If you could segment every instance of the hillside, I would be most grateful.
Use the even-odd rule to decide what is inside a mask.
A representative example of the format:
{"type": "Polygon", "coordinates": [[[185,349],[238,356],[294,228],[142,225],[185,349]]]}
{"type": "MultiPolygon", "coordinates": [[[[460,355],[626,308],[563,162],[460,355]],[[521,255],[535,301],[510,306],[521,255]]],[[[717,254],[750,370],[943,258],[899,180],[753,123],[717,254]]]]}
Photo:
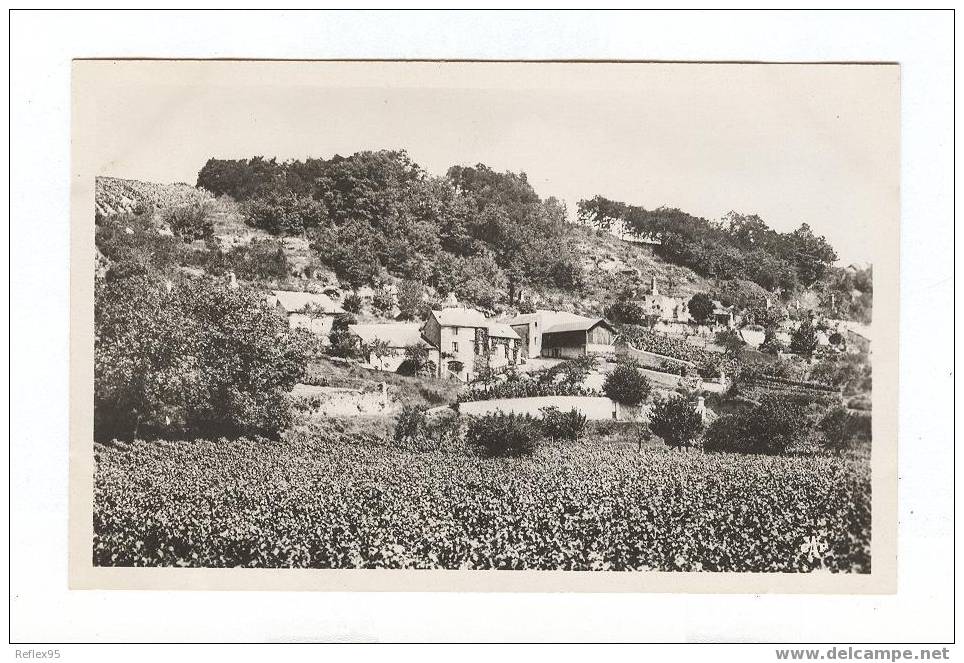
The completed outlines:
{"type": "Polygon", "coordinates": [[[190,203],[213,200],[213,196],[208,192],[183,183],[163,184],[103,176],[98,176],[95,181],[95,213],[105,216],[117,214],[132,214],[190,203]]]}
{"type": "MultiPolygon", "coordinates": [[[[685,298],[697,292],[711,290],[712,283],[690,269],[672,264],[655,255],[652,246],[621,239],[610,233],[579,224],[567,224],[566,230],[571,248],[582,271],[582,287],[562,289],[538,285],[524,289],[524,295],[537,305],[572,310],[580,313],[597,315],[625,289],[648,292],[654,277],[660,292],[685,298]]],[[[240,204],[227,195],[216,197],[208,191],[183,184],[163,184],[98,176],[96,182],[95,208],[98,215],[105,217],[121,214],[143,214],[152,218],[156,228],[166,231],[163,211],[183,205],[202,205],[213,221],[213,239],[222,250],[248,246],[253,242],[276,242],[285,254],[291,279],[288,288],[321,289],[337,283],[338,279],[310,246],[311,242],[304,236],[275,237],[264,230],[250,226],[244,219],[240,204]]],[[[275,279],[265,286],[280,283],[275,279]]]]}

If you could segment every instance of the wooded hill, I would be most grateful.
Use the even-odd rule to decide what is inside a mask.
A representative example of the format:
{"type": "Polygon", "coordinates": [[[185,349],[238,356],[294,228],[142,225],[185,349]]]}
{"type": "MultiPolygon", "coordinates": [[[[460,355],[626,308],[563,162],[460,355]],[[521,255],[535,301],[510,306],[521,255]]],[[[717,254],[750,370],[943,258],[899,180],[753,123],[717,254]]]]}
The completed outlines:
{"type": "Polygon", "coordinates": [[[403,151],[378,151],[321,159],[279,162],[275,159],[208,160],[198,175],[197,188],[98,178],[97,209],[102,221],[113,212],[152,217],[174,235],[195,242],[195,250],[174,260],[215,274],[230,270],[252,281],[316,275],[330,271],[341,285],[355,288],[399,280],[424,289],[433,298],[452,292],[462,301],[491,310],[538,305],[598,313],[618,298],[647,290],[654,276],[662,292],[685,297],[697,291],[723,293],[730,300],[777,290],[784,300],[811,292],[817,308],[833,301],[846,315],[858,318],[869,315],[871,275],[831,266],[836,257],[831,246],[806,226],[785,235],[769,229],[760,218],[733,213],[720,225],[668,208],[649,210],[596,196],[579,202],[578,223],[570,222],[564,203],[554,197],[540,198],[523,173],[497,172],[484,165],[451,167],[443,176],[428,174],[403,151]],[[609,232],[616,223],[656,243],[644,244],[620,240],[609,232]]]}

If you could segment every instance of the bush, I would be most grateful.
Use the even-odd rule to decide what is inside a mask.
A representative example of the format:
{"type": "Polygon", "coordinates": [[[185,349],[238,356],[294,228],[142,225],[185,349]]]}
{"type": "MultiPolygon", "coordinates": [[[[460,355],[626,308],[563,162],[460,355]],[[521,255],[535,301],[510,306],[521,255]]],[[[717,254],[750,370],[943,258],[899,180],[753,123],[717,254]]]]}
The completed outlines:
{"type": "Polygon", "coordinates": [[[329,344],[327,348],[327,354],[335,357],[348,358],[359,358],[361,350],[358,337],[350,331],[349,326],[358,322],[352,314],[338,315],[333,321],[331,330],[329,334],[329,344]]]}
{"type": "Polygon", "coordinates": [[[249,280],[262,280],[283,279],[289,275],[291,267],[281,241],[268,239],[264,240],[253,239],[249,244],[234,246],[224,253],[218,246],[209,246],[207,259],[203,267],[211,274],[224,274],[233,270],[239,278],[249,280]]]}
{"type": "Polygon", "coordinates": [[[792,333],[790,347],[791,352],[809,358],[812,356],[818,345],[817,335],[817,331],[809,318],[800,323],[800,324],[792,333]]]}
{"type": "Polygon", "coordinates": [[[688,302],[687,307],[691,316],[696,322],[701,324],[709,322],[712,318],[715,306],[709,296],[705,293],[695,293],[688,302]]]}
{"type": "Polygon", "coordinates": [[[356,292],[353,291],[344,297],[342,303],[342,307],[346,312],[354,314],[360,313],[362,309],[363,303],[361,296],[356,292]]]}
{"type": "Polygon", "coordinates": [[[648,322],[645,310],[639,305],[634,302],[628,301],[618,301],[605,309],[604,314],[607,319],[615,323],[624,324],[644,325],[648,322]]]}
{"type": "Polygon", "coordinates": [[[460,392],[457,397],[459,402],[481,401],[504,398],[520,398],[550,396],[599,396],[598,392],[578,385],[550,382],[541,382],[525,379],[518,379],[501,382],[460,392]]]}
{"type": "Polygon", "coordinates": [[[101,439],[115,437],[125,439],[141,436],[202,435],[225,436],[250,435],[277,436],[291,421],[287,395],[303,373],[308,357],[308,340],[303,333],[290,330],[285,320],[270,310],[259,292],[244,287],[235,289],[204,279],[183,279],[166,285],[158,279],[143,275],[100,283],[95,296],[95,437],[101,439]]]}
{"type": "Polygon", "coordinates": [[[529,415],[523,415],[499,413],[470,418],[466,434],[466,441],[486,456],[523,456],[532,454],[540,441],[541,433],[539,422],[529,415]]]}
{"type": "Polygon", "coordinates": [[[390,315],[395,306],[395,296],[383,285],[374,291],[371,304],[373,312],[383,316],[390,315]]]}
{"type": "Polygon", "coordinates": [[[795,444],[800,442],[809,434],[811,427],[804,408],[796,398],[785,396],[766,396],[754,407],[746,412],[724,416],[713,422],[704,439],[704,450],[715,452],[719,451],[775,455],[785,453],[795,444]]]}
{"type": "Polygon", "coordinates": [[[168,224],[174,234],[186,241],[191,241],[205,239],[212,237],[214,233],[213,213],[209,202],[200,200],[167,208],[163,211],[163,218],[168,224]]]}
{"type": "Polygon", "coordinates": [[[867,414],[850,413],[846,408],[838,406],[828,411],[823,417],[818,425],[824,439],[824,445],[828,448],[839,453],[853,445],[857,441],[871,439],[871,417],[867,414]]]}
{"type": "Polygon", "coordinates": [[[407,442],[416,441],[427,436],[428,428],[426,413],[427,407],[420,405],[405,405],[397,417],[393,433],[393,437],[396,443],[403,444],[407,442]]]}
{"type": "Polygon", "coordinates": [[[702,433],[704,426],[702,416],[690,402],[684,398],[671,397],[655,403],[650,414],[649,429],[655,435],[663,439],[668,446],[676,448],[687,446],[702,433]]]}
{"type": "Polygon", "coordinates": [[[405,280],[399,284],[397,297],[401,320],[416,320],[422,315],[424,289],[421,283],[415,281],[405,280]]]}
{"type": "Polygon", "coordinates": [[[274,235],[301,235],[308,229],[323,227],[328,223],[325,205],[307,196],[301,196],[290,192],[271,190],[247,201],[242,208],[246,222],[253,227],[262,229],[274,235]]]}
{"type": "Polygon", "coordinates": [[[545,436],[551,439],[576,441],[585,432],[588,420],[586,415],[573,408],[568,412],[563,413],[556,407],[545,407],[540,410],[542,414],[542,429],[545,436]]]}
{"type": "Polygon", "coordinates": [[[651,391],[651,386],[645,375],[634,362],[621,362],[616,367],[606,378],[603,387],[604,393],[611,399],[620,404],[628,406],[637,406],[648,398],[651,391]]]}

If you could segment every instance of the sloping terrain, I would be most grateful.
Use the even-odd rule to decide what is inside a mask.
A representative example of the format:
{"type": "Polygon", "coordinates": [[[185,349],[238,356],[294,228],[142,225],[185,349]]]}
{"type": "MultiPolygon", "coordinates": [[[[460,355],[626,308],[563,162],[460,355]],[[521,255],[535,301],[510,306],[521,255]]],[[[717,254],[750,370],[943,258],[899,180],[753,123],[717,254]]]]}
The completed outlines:
{"type": "Polygon", "coordinates": [[[104,216],[116,214],[131,214],[151,211],[156,209],[175,206],[196,201],[213,200],[213,196],[208,192],[183,183],[164,184],[100,176],[95,179],[95,211],[104,216]]]}

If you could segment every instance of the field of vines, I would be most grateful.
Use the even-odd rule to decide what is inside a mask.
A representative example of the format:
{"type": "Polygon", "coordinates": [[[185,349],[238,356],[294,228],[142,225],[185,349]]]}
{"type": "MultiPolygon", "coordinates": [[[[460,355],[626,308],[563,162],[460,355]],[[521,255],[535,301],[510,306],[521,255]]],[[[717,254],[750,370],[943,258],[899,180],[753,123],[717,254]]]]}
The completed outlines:
{"type": "Polygon", "coordinates": [[[96,447],[94,565],[136,566],[503,569],[844,572],[870,572],[870,468],[866,455],[765,457],[673,451],[656,445],[642,447],[594,438],[574,443],[545,444],[531,458],[482,458],[459,446],[414,451],[399,449],[377,432],[348,431],[335,420],[313,430],[293,433],[283,440],[160,441],[96,447]]]}

